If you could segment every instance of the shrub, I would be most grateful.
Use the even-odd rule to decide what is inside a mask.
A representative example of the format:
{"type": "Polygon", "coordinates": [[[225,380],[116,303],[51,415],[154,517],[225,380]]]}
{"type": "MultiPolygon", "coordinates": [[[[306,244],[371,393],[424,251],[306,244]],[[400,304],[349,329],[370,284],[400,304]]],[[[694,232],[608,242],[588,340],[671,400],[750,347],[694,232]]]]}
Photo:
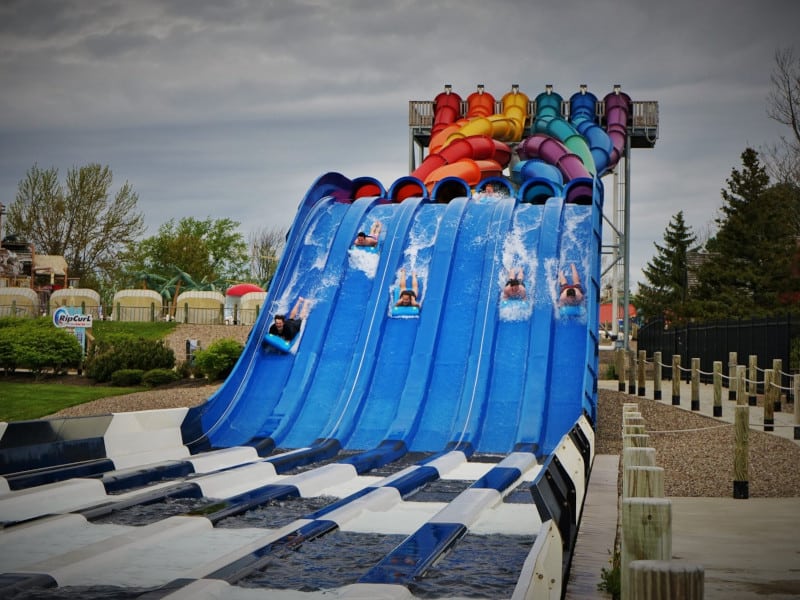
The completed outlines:
{"type": "Polygon", "coordinates": [[[197,369],[196,369],[191,360],[185,360],[177,363],[175,369],[181,379],[187,379],[198,375],[197,369]]]}
{"type": "Polygon", "coordinates": [[[120,387],[139,386],[142,382],[144,372],[140,369],[120,369],[112,373],[111,378],[112,385],[120,387]]]}
{"type": "Polygon", "coordinates": [[[180,379],[180,375],[175,371],[170,369],[157,368],[146,371],[142,377],[142,382],[149,387],[155,387],[172,383],[180,379]]]}
{"type": "Polygon", "coordinates": [[[164,340],[157,340],[138,338],[130,334],[114,334],[105,337],[94,344],[87,355],[86,366],[86,373],[88,377],[98,382],[110,381],[112,373],[120,369],[139,369],[143,372],[158,368],[171,369],[175,366],[174,352],[166,346],[164,340]]]}
{"type": "Polygon", "coordinates": [[[243,349],[243,345],[233,339],[224,338],[212,343],[206,350],[198,350],[195,354],[195,367],[210,380],[213,381],[226,378],[231,372],[243,349]]]}
{"type": "Polygon", "coordinates": [[[83,356],[81,345],[73,334],[63,329],[55,328],[48,319],[5,319],[0,327],[0,368],[9,373],[18,368],[30,369],[36,376],[49,369],[58,374],[69,368],[79,367],[83,356]]]}

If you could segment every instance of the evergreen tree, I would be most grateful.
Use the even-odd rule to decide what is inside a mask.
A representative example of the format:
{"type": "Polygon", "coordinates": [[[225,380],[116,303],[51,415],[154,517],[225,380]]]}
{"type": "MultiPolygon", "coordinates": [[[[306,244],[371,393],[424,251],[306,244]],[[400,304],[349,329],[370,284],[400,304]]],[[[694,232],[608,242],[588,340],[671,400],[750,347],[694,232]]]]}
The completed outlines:
{"type": "Polygon", "coordinates": [[[642,269],[648,283],[640,283],[638,293],[633,300],[638,312],[647,319],[664,317],[673,322],[683,322],[689,315],[688,254],[697,238],[684,221],[683,210],[673,216],[664,233],[664,246],[654,243],[658,254],[642,269]]]}
{"type": "Polygon", "coordinates": [[[700,284],[698,294],[700,314],[707,318],[750,318],[783,312],[786,308],[782,300],[786,292],[797,287],[796,277],[792,273],[792,265],[796,255],[796,230],[797,191],[790,183],[769,187],[769,176],[759,160],[758,153],[749,147],[742,153],[742,170],[733,169],[727,188],[722,190],[723,203],[719,217],[715,221],[719,230],[707,243],[708,256],[698,272],[700,284]]]}

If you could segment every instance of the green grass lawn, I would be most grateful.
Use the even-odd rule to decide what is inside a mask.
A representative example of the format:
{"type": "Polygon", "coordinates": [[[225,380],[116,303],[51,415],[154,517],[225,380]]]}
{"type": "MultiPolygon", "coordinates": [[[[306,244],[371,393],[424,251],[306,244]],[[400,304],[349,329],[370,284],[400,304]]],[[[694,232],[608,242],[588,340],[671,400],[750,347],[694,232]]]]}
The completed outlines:
{"type": "Polygon", "coordinates": [[[106,335],[111,334],[119,334],[123,333],[132,334],[147,339],[160,339],[166,336],[176,329],[177,323],[173,321],[167,322],[160,321],[152,322],[134,322],[112,321],[103,321],[95,320],[93,323],[92,333],[97,338],[101,338],[106,335]]]}
{"type": "MultiPolygon", "coordinates": [[[[64,408],[106,397],[128,394],[146,389],[142,387],[120,387],[40,382],[33,380],[27,381],[3,381],[3,377],[0,373],[0,421],[11,421],[37,419],[54,413],[64,408]]],[[[97,340],[112,334],[130,334],[147,339],[162,339],[177,328],[176,322],[126,322],[104,321],[95,320],[93,326],[93,334],[97,340]]]]}
{"type": "Polygon", "coordinates": [[[49,415],[65,408],[102,398],[141,391],[145,388],[76,385],[72,385],[53,383],[21,382],[3,382],[0,378],[0,421],[12,421],[36,419],[49,415]]]}

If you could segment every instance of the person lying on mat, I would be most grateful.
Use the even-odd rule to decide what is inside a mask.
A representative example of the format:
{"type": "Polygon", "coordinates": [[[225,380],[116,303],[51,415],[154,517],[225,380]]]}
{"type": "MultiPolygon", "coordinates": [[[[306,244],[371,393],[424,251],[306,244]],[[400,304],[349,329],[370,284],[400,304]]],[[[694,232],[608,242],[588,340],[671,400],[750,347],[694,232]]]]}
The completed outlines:
{"type": "Polygon", "coordinates": [[[397,285],[400,291],[399,293],[399,297],[395,305],[397,307],[410,307],[419,308],[421,305],[417,300],[419,292],[419,286],[417,276],[415,272],[412,272],[411,279],[411,287],[407,288],[406,272],[404,268],[400,270],[398,278],[397,285]]]}
{"type": "Polygon", "coordinates": [[[509,272],[509,278],[506,283],[503,290],[503,299],[526,300],[526,288],[524,284],[524,273],[521,267],[517,269],[512,268],[509,272]]]}
{"type": "Polygon", "coordinates": [[[375,221],[371,227],[369,235],[363,231],[359,231],[354,241],[354,246],[362,246],[373,247],[377,245],[381,231],[382,225],[380,221],[375,221]]]}
{"type": "Polygon", "coordinates": [[[269,334],[277,336],[289,341],[293,340],[300,330],[301,324],[303,319],[307,318],[310,308],[310,300],[299,297],[291,311],[288,318],[283,314],[275,314],[273,323],[269,329],[269,334]]]}
{"type": "Polygon", "coordinates": [[[574,306],[579,304],[583,301],[584,295],[580,279],[575,264],[571,263],[572,284],[569,284],[565,275],[559,270],[559,278],[560,290],[559,303],[563,305],[574,306]]]}

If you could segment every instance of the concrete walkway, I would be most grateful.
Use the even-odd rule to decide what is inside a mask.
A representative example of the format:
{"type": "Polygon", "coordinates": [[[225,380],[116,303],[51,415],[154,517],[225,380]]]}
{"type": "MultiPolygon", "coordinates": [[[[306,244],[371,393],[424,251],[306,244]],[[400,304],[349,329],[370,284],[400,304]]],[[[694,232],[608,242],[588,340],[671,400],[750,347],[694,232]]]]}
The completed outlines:
{"type": "MultiPolygon", "coordinates": [[[[729,498],[695,498],[671,497],[672,527],[672,559],[704,566],[704,600],[786,600],[800,598],[800,536],[797,532],[800,524],[800,489],[795,498],[751,498],[744,500],[729,498]]],[[[594,522],[607,517],[595,517],[596,511],[586,509],[580,526],[589,532],[605,530],[602,544],[594,544],[589,537],[578,536],[572,568],[590,565],[595,569],[597,564],[608,559],[607,549],[602,547],[608,540],[608,523],[594,522]]],[[[608,499],[608,480],[617,476],[609,472],[617,462],[596,457],[587,492],[586,506],[590,507],[598,501],[618,504],[619,498],[608,499]],[[597,476],[602,485],[598,487],[592,486],[592,480],[597,476]]],[[[771,434],[794,439],[795,413],[775,412],[774,417],[775,427],[771,434]]],[[[699,413],[713,418],[713,386],[701,384],[699,413]]],[[[605,594],[584,588],[577,597],[570,589],[574,576],[576,586],[580,580],[579,574],[571,573],[566,597],[609,598],[605,594]]],[[[723,409],[719,420],[733,423],[735,402],[729,399],[725,388],[722,399],[723,409]]],[[[691,410],[691,384],[682,383],[679,409],[691,410]]],[[[750,407],[751,427],[764,432],[762,408],[750,407]]],[[[662,385],[662,402],[672,404],[671,381],[662,385]]],[[[618,381],[599,381],[599,387],[618,391],[618,381]]],[[[653,399],[651,380],[647,385],[644,397],[653,399]]]]}

